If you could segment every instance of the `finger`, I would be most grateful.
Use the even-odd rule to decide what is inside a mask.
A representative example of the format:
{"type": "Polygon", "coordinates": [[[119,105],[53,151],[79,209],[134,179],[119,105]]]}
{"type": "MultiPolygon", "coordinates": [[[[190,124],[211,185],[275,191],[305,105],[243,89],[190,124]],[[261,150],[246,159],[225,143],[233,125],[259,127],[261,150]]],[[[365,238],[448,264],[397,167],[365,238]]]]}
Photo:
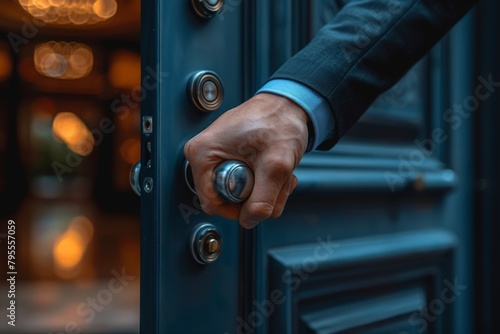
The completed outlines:
{"type": "Polygon", "coordinates": [[[292,192],[293,190],[296,186],[298,181],[295,175],[292,174],[292,176],[285,183],[278,196],[274,209],[272,216],[273,218],[277,218],[280,217],[284,209],[289,196],[292,192]]]}
{"type": "Polygon", "coordinates": [[[213,170],[205,167],[200,173],[196,167],[192,166],[193,179],[200,202],[201,207],[204,212],[210,215],[215,215],[234,220],[238,220],[241,205],[237,204],[232,204],[224,202],[218,195],[213,185],[213,170]]]}
{"type": "Polygon", "coordinates": [[[216,162],[203,150],[199,151],[200,143],[197,138],[199,134],[188,141],[184,146],[184,155],[189,162],[193,180],[197,195],[198,195],[202,209],[208,214],[214,214],[211,212],[215,211],[216,207],[222,204],[222,201],[217,196],[212,185],[213,169],[215,168],[216,162]]]}
{"type": "Polygon", "coordinates": [[[293,164],[288,164],[282,156],[274,159],[262,159],[260,164],[255,167],[255,174],[254,187],[251,195],[247,201],[242,204],[239,219],[240,225],[245,228],[252,228],[261,221],[271,217],[280,192],[286,182],[292,174],[293,168],[293,164]]]}

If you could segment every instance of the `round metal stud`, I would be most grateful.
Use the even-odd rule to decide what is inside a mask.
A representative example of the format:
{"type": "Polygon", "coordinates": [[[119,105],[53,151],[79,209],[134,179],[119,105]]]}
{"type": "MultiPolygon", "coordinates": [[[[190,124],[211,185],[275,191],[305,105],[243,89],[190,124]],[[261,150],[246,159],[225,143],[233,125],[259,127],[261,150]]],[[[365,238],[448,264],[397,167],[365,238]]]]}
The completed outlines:
{"type": "Polygon", "coordinates": [[[150,193],[153,189],[153,179],[150,177],[145,177],[143,183],[143,188],[146,193],[150,193]]]}
{"type": "Polygon", "coordinates": [[[201,17],[206,19],[212,17],[216,15],[220,12],[222,11],[224,4],[225,0],[191,0],[192,6],[196,13],[201,17]]]}
{"type": "Polygon", "coordinates": [[[190,241],[190,247],[191,253],[196,262],[203,264],[208,264],[214,262],[220,255],[222,248],[222,240],[220,234],[215,226],[209,223],[201,223],[195,227],[191,233],[190,241]]]}
{"type": "Polygon", "coordinates": [[[224,93],[221,81],[217,74],[211,71],[201,71],[194,74],[191,78],[189,84],[189,95],[194,105],[201,111],[213,111],[219,108],[222,104],[224,93]]]}

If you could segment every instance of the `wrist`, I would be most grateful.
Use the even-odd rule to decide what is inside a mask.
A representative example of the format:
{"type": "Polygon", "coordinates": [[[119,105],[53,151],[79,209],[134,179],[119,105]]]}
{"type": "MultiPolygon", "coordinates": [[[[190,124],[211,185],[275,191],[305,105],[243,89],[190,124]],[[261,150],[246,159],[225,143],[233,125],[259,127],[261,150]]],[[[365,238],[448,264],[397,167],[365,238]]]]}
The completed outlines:
{"type": "Polygon", "coordinates": [[[280,115],[280,120],[287,119],[287,122],[297,125],[291,129],[299,129],[299,132],[303,135],[305,152],[307,152],[313,149],[314,139],[314,127],[308,113],[299,105],[290,99],[273,93],[262,92],[255,95],[252,99],[261,100],[264,104],[264,108],[267,110],[272,110],[280,115]]]}

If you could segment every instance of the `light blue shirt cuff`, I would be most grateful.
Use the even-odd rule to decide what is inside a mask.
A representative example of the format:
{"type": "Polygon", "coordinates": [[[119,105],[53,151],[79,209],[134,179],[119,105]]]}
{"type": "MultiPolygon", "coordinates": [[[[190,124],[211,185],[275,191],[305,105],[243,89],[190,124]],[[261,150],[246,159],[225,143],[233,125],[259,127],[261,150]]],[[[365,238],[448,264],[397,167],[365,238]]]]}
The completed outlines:
{"type": "Polygon", "coordinates": [[[331,135],[334,125],[334,116],[327,100],[316,92],[303,84],[291,80],[279,79],[275,79],[266,83],[256,94],[263,93],[269,93],[279,95],[290,99],[304,109],[310,117],[314,130],[314,137],[313,150],[317,147],[326,139],[331,135]]]}

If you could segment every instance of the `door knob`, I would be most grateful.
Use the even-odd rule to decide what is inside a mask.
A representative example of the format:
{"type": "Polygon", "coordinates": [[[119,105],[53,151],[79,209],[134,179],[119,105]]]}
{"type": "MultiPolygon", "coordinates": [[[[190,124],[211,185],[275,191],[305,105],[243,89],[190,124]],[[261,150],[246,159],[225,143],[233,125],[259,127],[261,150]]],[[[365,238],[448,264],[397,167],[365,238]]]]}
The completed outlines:
{"type": "Polygon", "coordinates": [[[131,187],[135,193],[139,196],[140,196],[143,188],[146,193],[150,193],[153,189],[153,178],[149,177],[145,177],[143,180],[142,187],[141,186],[140,182],[141,162],[139,161],[133,165],[130,172],[129,177],[129,179],[131,187]]]}
{"type": "MultiPolygon", "coordinates": [[[[221,163],[214,169],[213,180],[214,188],[220,198],[229,203],[240,203],[246,200],[250,195],[253,189],[254,181],[254,175],[251,169],[244,163],[236,160],[228,160],[221,163]]],[[[194,185],[191,168],[188,161],[185,162],[185,179],[186,183],[192,192],[196,194],[196,190],[194,185]]]]}
{"type": "Polygon", "coordinates": [[[191,1],[193,8],[198,15],[203,18],[209,18],[213,16],[218,14],[222,9],[224,5],[225,0],[193,0],[191,1]]]}
{"type": "Polygon", "coordinates": [[[130,183],[131,187],[135,193],[139,196],[141,196],[140,174],[141,167],[141,163],[142,162],[138,161],[132,167],[130,171],[129,178],[130,183]]]}
{"type": "Polygon", "coordinates": [[[250,195],[253,189],[254,181],[254,175],[251,169],[245,164],[239,161],[233,160],[229,160],[223,162],[217,166],[214,172],[214,186],[219,196],[225,201],[229,203],[239,203],[245,201],[250,195]]]}

